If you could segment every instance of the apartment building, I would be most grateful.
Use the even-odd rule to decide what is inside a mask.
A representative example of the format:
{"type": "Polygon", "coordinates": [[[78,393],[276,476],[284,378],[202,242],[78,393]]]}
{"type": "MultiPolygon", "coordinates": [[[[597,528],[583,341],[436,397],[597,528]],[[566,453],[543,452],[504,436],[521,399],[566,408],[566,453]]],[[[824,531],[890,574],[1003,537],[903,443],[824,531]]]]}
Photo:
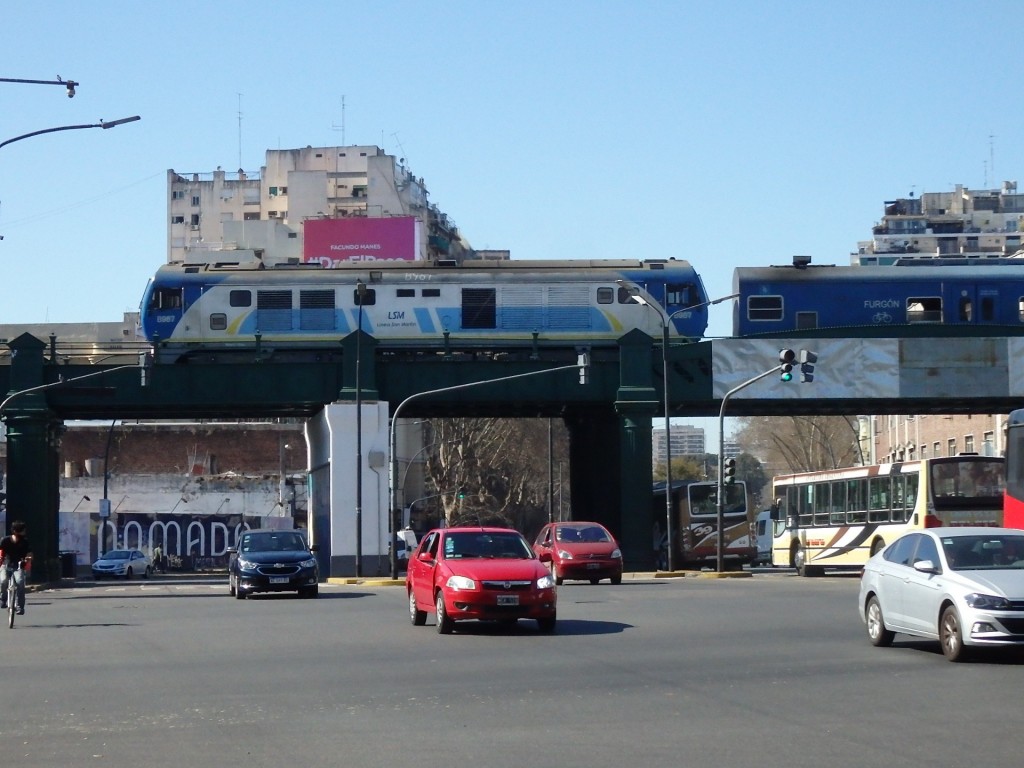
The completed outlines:
{"type": "Polygon", "coordinates": [[[851,260],[854,265],[891,265],[898,259],[943,257],[982,258],[997,258],[1018,255],[1023,256],[1021,234],[1024,230],[1024,194],[1018,194],[1016,181],[1004,181],[999,189],[973,190],[958,184],[950,192],[926,192],[917,197],[912,193],[906,197],[884,202],[883,220],[874,226],[871,240],[860,242],[851,260]]]}
{"type": "MultiPolygon", "coordinates": [[[[167,262],[206,261],[211,250],[254,250],[266,264],[307,260],[306,228],[308,222],[333,222],[355,219],[371,220],[406,219],[412,225],[412,235],[402,241],[409,244],[394,258],[459,260],[472,256],[472,251],[449,216],[430,203],[423,177],[415,177],[403,159],[389,155],[376,145],[267,150],[265,164],[258,173],[217,170],[205,173],[167,172],[167,262]]],[[[352,240],[357,243],[365,239],[364,229],[353,229],[352,240]]]]}

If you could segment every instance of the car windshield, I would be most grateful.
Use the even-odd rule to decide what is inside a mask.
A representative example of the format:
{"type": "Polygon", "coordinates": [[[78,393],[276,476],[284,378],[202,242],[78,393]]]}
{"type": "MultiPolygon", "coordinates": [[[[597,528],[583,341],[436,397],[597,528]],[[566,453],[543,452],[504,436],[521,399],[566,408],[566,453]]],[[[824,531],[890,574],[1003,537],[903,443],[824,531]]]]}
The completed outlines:
{"type": "Polygon", "coordinates": [[[588,526],[559,526],[556,530],[556,540],[562,542],[584,542],[588,543],[603,542],[608,542],[611,540],[608,534],[602,527],[592,525],[588,526]]]}
{"type": "Polygon", "coordinates": [[[103,555],[101,559],[108,560],[128,560],[132,552],[124,550],[116,550],[114,551],[110,551],[103,555]]]}
{"type": "Polygon", "coordinates": [[[490,558],[528,559],[533,557],[532,550],[518,533],[481,532],[463,532],[449,533],[444,539],[444,558],[449,559],[490,558]]]}
{"type": "Polygon", "coordinates": [[[284,551],[288,552],[303,551],[306,549],[304,540],[300,534],[292,532],[276,532],[272,533],[260,533],[244,534],[239,551],[248,552],[284,551]]]}
{"type": "Polygon", "coordinates": [[[952,570],[1000,569],[1015,568],[1024,569],[1024,535],[983,535],[946,536],[942,538],[943,550],[952,570]]]}

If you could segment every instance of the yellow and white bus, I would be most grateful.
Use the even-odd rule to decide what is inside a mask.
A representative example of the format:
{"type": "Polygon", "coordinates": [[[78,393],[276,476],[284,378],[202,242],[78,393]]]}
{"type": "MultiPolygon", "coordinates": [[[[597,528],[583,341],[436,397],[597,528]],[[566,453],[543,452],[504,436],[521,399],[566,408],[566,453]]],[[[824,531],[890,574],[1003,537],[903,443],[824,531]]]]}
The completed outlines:
{"type": "Polygon", "coordinates": [[[928,527],[1002,524],[1002,496],[1005,483],[1004,458],[975,455],[955,456],[778,476],[774,478],[772,563],[796,568],[801,576],[820,575],[826,567],[844,568],[862,566],[869,557],[906,532],[928,527]]]}

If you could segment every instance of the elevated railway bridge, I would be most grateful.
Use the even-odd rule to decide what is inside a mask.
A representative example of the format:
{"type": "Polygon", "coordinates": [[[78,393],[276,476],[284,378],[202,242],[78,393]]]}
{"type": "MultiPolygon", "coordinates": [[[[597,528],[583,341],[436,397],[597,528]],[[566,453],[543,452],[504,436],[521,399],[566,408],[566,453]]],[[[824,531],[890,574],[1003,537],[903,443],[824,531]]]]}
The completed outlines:
{"type": "MultiPolygon", "coordinates": [[[[35,579],[46,580],[58,576],[59,439],[64,421],[79,420],[301,417],[314,421],[333,408],[351,412],[357,399],[383,417],[383,433],[398,404],[421,392],[442,391],[410,400],[400,418],[426,418],[448,416],[543,417],[564,419],[571,439],[571,507],[576,515],[606,523],[621,539],[627,568],[652,567],[652,419],[664,416],[664,380],[668,383],[669,409],[673,418],[718,416],[723,396],[742,382],[777,365],[780,348],[813,349],[818,357],[813,383],[787,382],[770,375],[729,399],[727,415],[1006,412],[1024,402],[1023,338],[911,338],[725,339],[672,345],[663,353],[659,340],[635,330],[610,347],[590,349],[586,384],[574,369],[512,379],[508,377],[576,364],[576,350],[503,349],[500,353],[446,349],[394,352],[380,348],[372,336],[352,332],[333,354],[279,361],[254,353],[251,359],[225,362],[166,363],[150,353],[141,364],[137,350],[122,348],[88,362],[64,351],[58,338],[43,340],[26,334],[10,341],[7,365],[0,365],[0,392],[6,393],[2,414],[8,430],[7,515],[28,522],[36,549],[35,579]],[[455,390],[452,386],[502,380],[455,390]]],[[[330,576],[352,573],[352,525],[338,517],[352,515],[351,476],[333,478],[345,510],[313,509],[313,530],[330,576]]],[[[338,442],[323,448],[327,464],[338,442]]]]}

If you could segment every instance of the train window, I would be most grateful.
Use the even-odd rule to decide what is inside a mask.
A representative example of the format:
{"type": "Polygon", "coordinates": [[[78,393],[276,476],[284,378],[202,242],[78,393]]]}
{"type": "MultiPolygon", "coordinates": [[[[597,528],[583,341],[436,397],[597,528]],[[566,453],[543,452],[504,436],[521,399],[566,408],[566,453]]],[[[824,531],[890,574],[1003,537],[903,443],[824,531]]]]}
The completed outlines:
{"type": "Polygon", "coordinates": [[[477,289],[463,288],[462,293],[462,328],[496,328],[496,289],[477,289]]]}
{"type": "Polygon", "coordinates": [[[614,289],[607,287],[598,287],[596,295],[598,305],[599,304],[610,304],[614,302],[614,289]]]}
{"type": "Polygon", "coordinates": [[[1018,319],[1024,323],[1024,297],[1018,298],[1018,319]]]}
{"type": "Polygon", "coordinates": [[[252,295],[250,290],[231,290],[229,294],[229,306],[234,307],[249,307],[252,303],[252,295]]]}
{"type": "Polygon", "coordinates": [[[907,323],[942,323],[942,301],[941,297],[911,297],[907,299],[907,323]]]}
{"type": "Polygon", "coordinates": [[[353,304],[357,306],[371,306],[376,304],[376,293],[375,289],[364,287],[361,296],[359,290],[353,290],[353,304]]]}
{"type": "Polygon", "coordinates": [[[430,297],[435,298],[440,297],[441,293],[439,288],[427,288],[422,290],[421,297],[430,297]]]}
{"type": "Polygon", "coordinates": [[[814,329],[818,327],[818,312],[802,311],[795,314],[796,329],[814,329]]]}
{"type": "Polygon", "coordinates": [[[399,298],[415,298],[415,289],[409,288],[398,288],[395,295],[399,298]]]}
{"type": "Polygon", "coordinates": [[[182,288],[159,288],[153,291],[150,303],[150,310],[157,310],[180,309],[182,306],[182,288]]]}
{"type": "Polygon", "coordinates": [[[694,286],[691,284],[670,284],[666,286],[666,306],[693,306],[699,303],[695,298],[694,286]]]}
{"type": "Polygon", "coordinates": [[[747,300],[747,316],[749,320],[756,321],[775,321],[782,320],[783,316],[783,297],[780,295],[772,295],[770,296],[750,296],[747,300]]]}
{"type": "Polygon", "coordinates": [[[617,303],[622,304],[640,304],[634,298],[639,292],[639,288],[632,286],[628,287],[624,286],[619,286],[617,293],[617,303]]]}
{"type": "Polygon", "coordinates": [[[990,323],[995,321],[995,305],[994,298],[990,296],[985,296],[980,298],[980,318],[981,322],[990,323]]]}
{"type": "Polygon", "coordinates": [[[218,331],[226,329],[227,325],[226,313],[212,313],[209,318],[209,322],[210,330],[218,331]]]}

